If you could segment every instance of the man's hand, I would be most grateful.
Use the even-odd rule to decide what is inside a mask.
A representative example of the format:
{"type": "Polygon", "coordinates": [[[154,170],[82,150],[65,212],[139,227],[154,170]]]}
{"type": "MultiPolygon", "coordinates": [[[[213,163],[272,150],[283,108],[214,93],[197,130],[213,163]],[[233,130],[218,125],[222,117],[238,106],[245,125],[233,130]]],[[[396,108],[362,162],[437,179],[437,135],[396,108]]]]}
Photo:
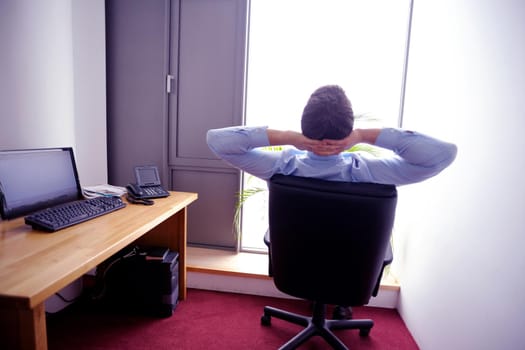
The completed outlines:
{"type": "Polygon", "coordinates": [[[311,151],[315,153],[315,154],[327,156],[330,155],[335,155],[345,151],[349,149],[356,144],[363,142],[362,136],[360,130],[353,130],[348,136],[342,139],[337,140],[327,139],[322,140],[320,144],[315,145],[311,151]]]}
{"type": "Polygon", "coordinates": [[[349,149],[356,144],[363,142],[361,132],[359,129],[355,129],[346,137],[342,139],[338,140],[327,139],[323,140],[323,146],[319,150],[319,154],[323,155],[327,155],[330,153],[335,154],[343,152],[349,149]]]}
{"type": "Polygon", "coordinates": [[[348,136],[342,139],[338,140],[333,140],[327,139],[323,140],[323,147],[321,147],[319,151],[324,153],[313,152],[321,155],[325,155],[334,154],[340,153],[349,149],[355,145],[360,143],[375,144],[377,137],[382,129],[354,129],[348,136]]]}
{"type": "Polygon", "coordinates": [[[332,140],[328,139],[322,140],[315,140],[307,138],[301,133],[293,131],[282,131],[271,129],[267,129],[268,137],[271,145],[291,145],[297,148],[297,149],[310,151],[318,155],[326,156],[338,154],[346,150],[359,143],[365,143],[374,144],[377,137],[381,129],[354,129],[346,138],[338,140],[332,140]]]}
{"type": "Polygon", "coordinates": [[[271,145],[291,145],[298,149],[310,151],[320,155],[331,155],[339,153],[340,147],[338,144],[332,145],[323,140],[316,140],[305,137],[302,133],[291,131],[283,131],[271,129],[267,129],[267,134],[271,145]]]}
{"type": "Polygon", "coordinates": [[[335,155],[340,153],[348,149],[345,144],[342,140],[322,140],[317,144],[313,146],[309,150],[318,155],[326,156],[335,155]]]}
{"type": "Polygon", "coordinates": [[[283,131],[272,129],[267,129],[267,133],[270,145],[274,146],[281,145],[291,145],[301,150],[306,150],[311,151],[323,142],[318,140],[313,140],[306,137],[301,133],[293,131],[283,131]]]}

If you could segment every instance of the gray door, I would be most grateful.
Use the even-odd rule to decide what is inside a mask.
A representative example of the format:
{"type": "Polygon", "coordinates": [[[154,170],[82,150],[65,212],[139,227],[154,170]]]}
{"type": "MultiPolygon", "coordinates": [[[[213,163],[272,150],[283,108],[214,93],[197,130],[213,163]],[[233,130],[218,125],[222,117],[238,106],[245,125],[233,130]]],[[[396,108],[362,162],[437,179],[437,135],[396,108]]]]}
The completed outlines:
{"type": "Polygon", "coordinates": [[[214,157],[206,145],[205,136],[208,129],[242,123],[246,46],[247,0],[148,0],[107,0],[106,4],[107,32],[108,140],[109,182],[116,185],[123,185],[134,180],[132,170],[135,165],[154,164],[162,170],[162,182],[172,190],[198,192],[199,200],[190,206],[188,214],[188,243],[194,245],[237,249],[237,240],[232,227],[237,193],[240,187],[240,173],[214,157]]]}

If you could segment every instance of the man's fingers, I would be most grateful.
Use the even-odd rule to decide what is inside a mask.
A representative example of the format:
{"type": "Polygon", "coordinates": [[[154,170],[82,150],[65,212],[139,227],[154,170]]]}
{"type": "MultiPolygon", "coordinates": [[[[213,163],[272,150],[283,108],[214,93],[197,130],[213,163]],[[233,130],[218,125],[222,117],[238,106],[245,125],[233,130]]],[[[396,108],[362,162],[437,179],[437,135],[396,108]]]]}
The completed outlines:
{"type": "Polygon", "coordinates": [[[334,155],[339,153],[343,151],[344,147],[339,146],[341,145],[334,145],[322,144],[314,147],[310,150],[319,155],[334,155]]]}

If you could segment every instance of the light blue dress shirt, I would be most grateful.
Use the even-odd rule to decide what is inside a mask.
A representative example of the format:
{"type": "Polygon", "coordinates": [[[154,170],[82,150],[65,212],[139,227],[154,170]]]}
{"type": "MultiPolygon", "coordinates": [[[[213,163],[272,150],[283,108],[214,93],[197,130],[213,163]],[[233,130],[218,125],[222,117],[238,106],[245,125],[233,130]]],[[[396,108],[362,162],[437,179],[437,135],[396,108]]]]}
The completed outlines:
{"type": "Polygon", "coordinates": [[[280,151],[268,150],[262,147],[269,146],[269,142],[266,131],[267,127],[252,127],[240,126],[209,130],[207,134],[207,141],[210,148],[217,156],[235,167],[245,171],[257,177],[267,180],[275,174],[280,174],[319,178],[333,181],[370,182],[386,184],[401,185],[422,181],[436,175],[452,163],[455,158],[457,150],[455,145],[415,132],[391,128],[386,128],[381,131],[376,141],[376,146],[392,151],[377,156],[366,152],[344,152],[338,155],[330,156],[320,156],[311,152],[299,150],[290,146],[280,151]]]}

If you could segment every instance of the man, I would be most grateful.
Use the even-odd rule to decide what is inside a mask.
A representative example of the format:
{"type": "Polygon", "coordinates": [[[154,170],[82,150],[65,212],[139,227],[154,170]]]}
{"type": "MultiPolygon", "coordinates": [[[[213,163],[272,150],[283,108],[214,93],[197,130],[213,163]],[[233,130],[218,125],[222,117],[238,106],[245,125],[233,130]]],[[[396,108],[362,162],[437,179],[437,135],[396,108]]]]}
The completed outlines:
{"type": "MultiPolygon", "coordinates": [[[[392,128],[374,129],[353,129],[354,117],[351,104],[341,87],[334,85],[320,87],[312,94],[305,106],[301,120],[302,133],[291,131],[284,131],[260,127],[251,127],[241,126],[209,130],[207,134],[207,141],[210,148],[217,156],[230,164],[255,176],[267,180],[275,174],[280,174],[319,178],[334,181],[367,182],[401,185],[419,182],[436,175],[452,163],[456,156],[457,150],[455,145],[419,133],[392,128]],[[367,152],[343,152],[359,143],[370,144],[393,151],[380,156],[373,155],[367,152]],[[279,151],[262,149],[267,146],[280,146],[289,145],[293,147],[279,151]]],[[[351,309],[340,306],[336,306],[333,318],[342,319],[351,317],[351,309]]]]}
{"type": "Polygon", "coordinates": [[[455,158],[457,150],[455,145],[415,132],[392,128],[374,129],[353,129],[354,116],[351,105],[342,88],[336,85],[322,86],[313,93],[305,106],[301,120],[302,133],[271,129],[264,127],[251,127],[241,126],[209,130],[207,134],[207,141],[210,148],[217,156],[230,164],[255,176],[267,180],[275,174],[280,174],[312,177],[335,181],[368,182],[401,185],[419,182],[436,175],[452,163],[455,158]],[[366,152],[343,152],[359,143],[370,144],[393,151],[381,156],[376,156],[366,152]],[[288,145],[293,147],[280,151],[266,150],[262,147],[288,145]]]}

